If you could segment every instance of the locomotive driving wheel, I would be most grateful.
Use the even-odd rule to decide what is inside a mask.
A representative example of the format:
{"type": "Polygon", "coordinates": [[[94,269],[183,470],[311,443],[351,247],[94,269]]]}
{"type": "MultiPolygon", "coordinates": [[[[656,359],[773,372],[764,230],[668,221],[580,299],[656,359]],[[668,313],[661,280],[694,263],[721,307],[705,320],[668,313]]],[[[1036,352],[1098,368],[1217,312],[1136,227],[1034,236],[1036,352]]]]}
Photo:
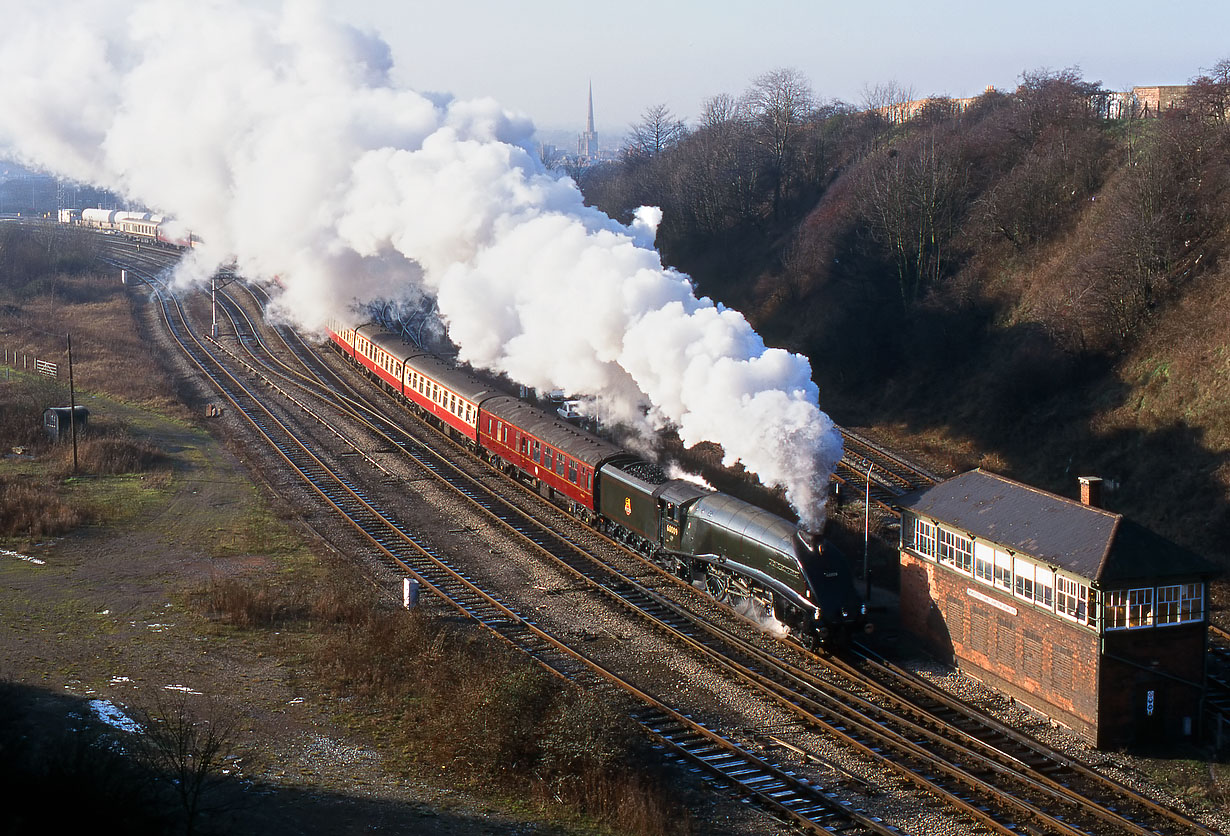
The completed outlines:
{"type": "Polygon", "coordinates": [[[752,591],[750,582],[747,578],[736,575],[731,578],[727,587],[726,600],[733,608],[739,609],[745,606],[752,596],[752,591]]]}
{"type": "Polygon", "coordinates": [[[709,566],[706,573],[706,592],[714,599],[720,601],[724,601],[728,593],[731,578],[729,574],[724,571],[713,566],[709,566]]]}
{"type": "Polygon", "coordinates": [[[751,583],[748,579],[718,567],[709,566],[706,577],[706,590],[710,596],[737,609],[746,604],[752,595],[751,583]]]}

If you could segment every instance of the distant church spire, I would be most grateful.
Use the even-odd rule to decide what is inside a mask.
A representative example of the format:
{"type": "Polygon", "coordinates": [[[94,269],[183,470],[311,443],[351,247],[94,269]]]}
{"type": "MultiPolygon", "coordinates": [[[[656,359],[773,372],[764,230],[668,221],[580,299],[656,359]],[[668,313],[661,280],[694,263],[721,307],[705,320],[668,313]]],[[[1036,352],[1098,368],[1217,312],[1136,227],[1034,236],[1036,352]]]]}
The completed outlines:
{"type": "Polygon", "coordinates": [[[598,145],[598,135],[595,128],[594,119],[592,83],[592,79],[589,84],[588,107],[588,113],[585,132],[578,139],[578,157],[584,160],[596,160],[599,154],[598,145]]]}
{"type": "Polygon", "coordinates": [[[588,105],[588,116],[587,120],[586,133],[595,135],[592,88],[592,79],[589,84],[588,105]]]}

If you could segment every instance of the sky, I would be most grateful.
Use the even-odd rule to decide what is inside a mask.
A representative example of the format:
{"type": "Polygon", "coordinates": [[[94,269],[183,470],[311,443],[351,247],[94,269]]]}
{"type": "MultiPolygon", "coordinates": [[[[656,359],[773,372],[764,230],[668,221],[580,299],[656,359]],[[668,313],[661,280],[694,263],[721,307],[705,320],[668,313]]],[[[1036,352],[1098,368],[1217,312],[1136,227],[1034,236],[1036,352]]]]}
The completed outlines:
{"type": "Polygon", "coordinates": [[[1186,0],[1164,4],[1139,0],[1035,0],[1027,4],[943,0],[921,3],[880,0],[739,0],[640,0],[556,4],[493,0],[409,0],[325,0],[326,7],[349,22],[375,29],[392,47],[398,81],[417,89],[447,92],[466,98],[487,96],[528,115],[542,130],[583,130],[588,82],[592,80],[598,132],[622,132],[650,106],[663,103],[684,120],[694,120],[706,98],[719,93],[740,94],[760,73],[793,66],[807,76],[820,99],[861,103],[868,87],[893,81],[919,95],[975,96],[989,85],[1012,90],[1025,70],[1079,66],[1084,78],[1115,89],[1161,84],[1182,84],[1230,54],[1230,3],[1186,0]]]}

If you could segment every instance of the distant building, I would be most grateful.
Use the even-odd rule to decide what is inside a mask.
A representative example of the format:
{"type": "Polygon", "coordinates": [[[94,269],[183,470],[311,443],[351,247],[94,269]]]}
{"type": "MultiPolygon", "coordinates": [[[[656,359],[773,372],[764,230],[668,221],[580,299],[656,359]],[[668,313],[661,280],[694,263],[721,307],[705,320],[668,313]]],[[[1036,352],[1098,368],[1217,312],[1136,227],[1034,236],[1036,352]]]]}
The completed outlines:
{"type": "Polygon", "coordinates": [[[596,160],[600,157],[598,135],[595,128],[592,88],[592,81],[589,86],[588,111],[586,130],[579,136],[577,155],[581,161],[588,162],[596,160]]]}
{"type": "MultiPolygon", "coordinates": [[[[1163,85],[1157,86],[1134,87],[1128,91],[1119,92],[1109,91],[1099,96],[1089,104],[1101,117],[1109,119],[1154,118],[1180,104],[1189,89],[1188,85],[1163,85]]],[[[979,96],[951,99],[937,96],[923,99],[896,102],[874,108],[875,112],[893,124],[900,124],[916,117],[929,107],[943,106],[955,115],[961,113],[978,100],[979,96]]],[[[995,92],[994,86],[988,86],[983,94],[995,92]]]]}

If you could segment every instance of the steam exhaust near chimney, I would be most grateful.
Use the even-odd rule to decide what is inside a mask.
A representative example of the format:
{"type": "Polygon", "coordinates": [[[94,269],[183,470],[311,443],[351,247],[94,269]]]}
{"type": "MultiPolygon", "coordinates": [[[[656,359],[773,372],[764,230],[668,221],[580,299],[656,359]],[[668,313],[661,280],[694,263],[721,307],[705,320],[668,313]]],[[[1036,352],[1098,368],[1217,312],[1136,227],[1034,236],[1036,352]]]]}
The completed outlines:
{"type": "Polygon", "coordinates": [[[1082,476],[1077,478],[1080,484],[1080,500],[1084,505],[1096,508],[1102,508],[1102,478],[1094,476],[1082,476]]]}

